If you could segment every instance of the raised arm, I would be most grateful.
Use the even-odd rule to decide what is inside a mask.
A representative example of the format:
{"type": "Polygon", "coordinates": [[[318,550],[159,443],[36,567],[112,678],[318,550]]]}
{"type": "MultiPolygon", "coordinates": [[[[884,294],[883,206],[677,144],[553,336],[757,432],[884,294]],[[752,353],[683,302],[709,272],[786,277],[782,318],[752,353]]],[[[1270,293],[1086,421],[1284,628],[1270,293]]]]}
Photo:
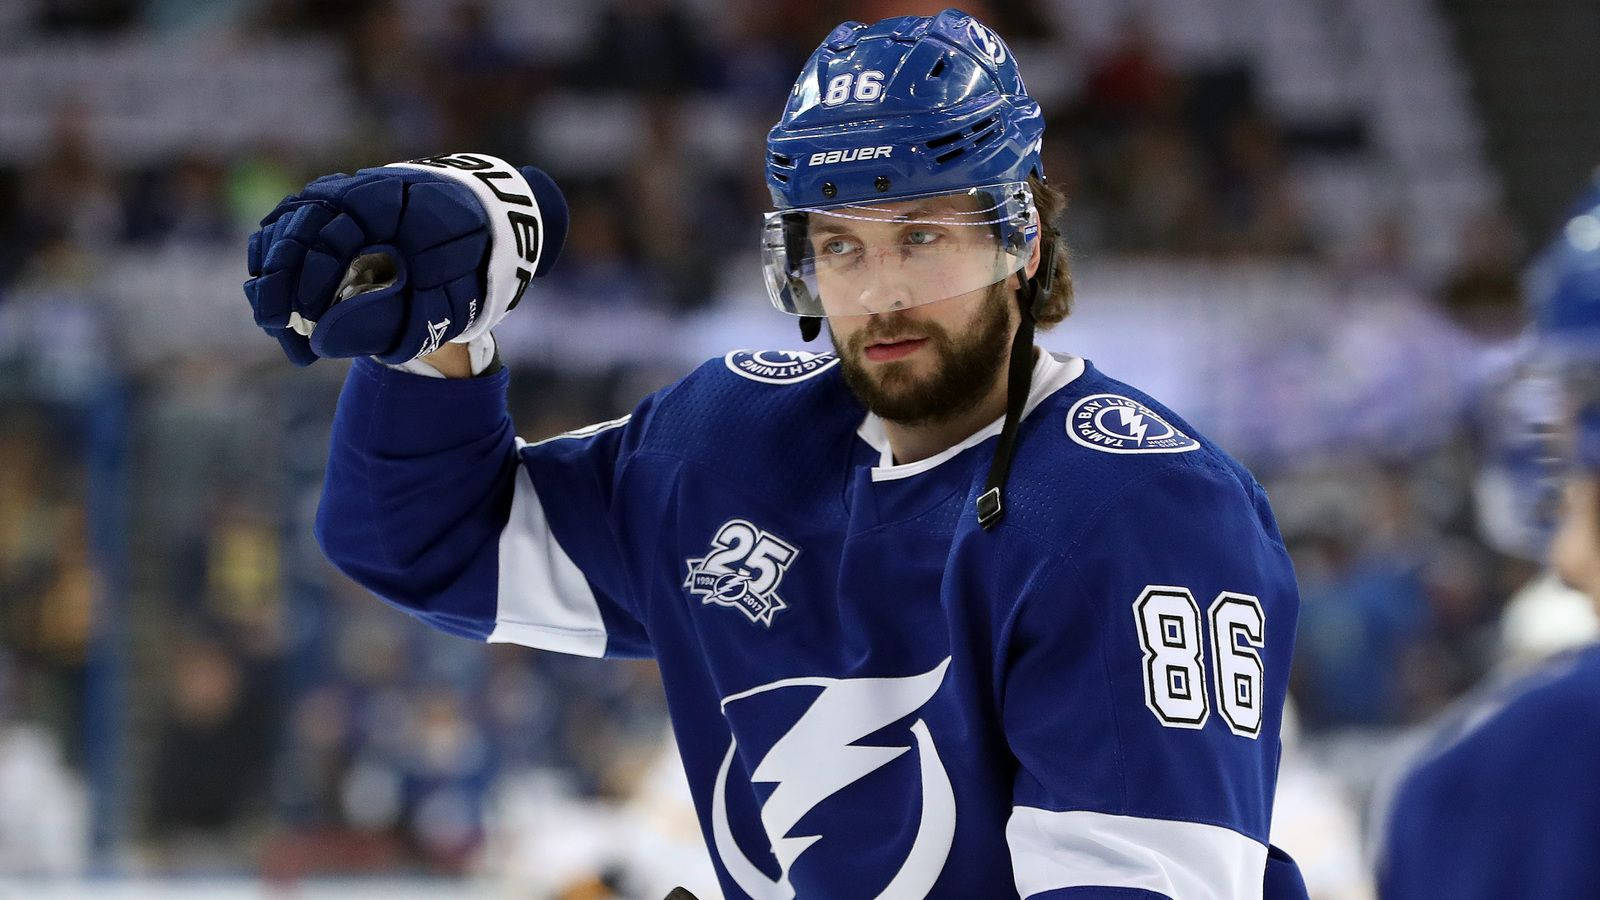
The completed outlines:
{"type": "Polygon", "coordinates": [[[620,427],[526,449],[514,435],[505,401],[507,373],[484,369],[493,352],[490,329],[519,302],[530,281],[550,268],[564,239],[567,211],[561,193],[544,173],[479,154],[452,154],[320,178],[275,207],[249,241],[247,295],[260,326],[279,341],[290,360],[304,366],[324,357],[356,357],[338,407],[316,534],[330,560],[377,595],[443,630],[480,640],[507,641],[586,655],[644,655],[649,649],[628,588],[622,541],[613,531],[616,489],[633,432],[620,427]]]}
{"type": "Polygon", "coordinates": [[[645,400],[635,415],[529,446],[515,437],[506,407],[507,372],[466,379],[432,378],[360,360],[352,366],[335,417],[327,474],[317,520],[317,537],[331,561],[380,597],[443,630],[480,640],[501,641],[590,656],[642,656],[650,653],[629,575],[630,524],[617,505],[631,454],[643,435],[654,400],[645,400]]]}

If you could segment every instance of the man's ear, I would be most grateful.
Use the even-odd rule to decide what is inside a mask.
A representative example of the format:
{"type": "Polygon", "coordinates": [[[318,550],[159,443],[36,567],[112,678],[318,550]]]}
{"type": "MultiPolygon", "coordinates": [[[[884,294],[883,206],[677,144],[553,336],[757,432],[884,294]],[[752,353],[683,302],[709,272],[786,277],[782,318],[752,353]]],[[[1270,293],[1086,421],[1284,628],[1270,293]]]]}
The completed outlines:
{"type": "Polygon", "coordinates": [[[1030,252],[1029,259],[1022,270],[1007,277],[1006,284],[1013,290],[1019,290],[1026,281],[1034,276],[1040,264],[1042,253],[1041,237],[1037,237],[1029,243],[1030,252]]]}
{"type": "Polygon", "coordinates": [[[1042,251],[1043,229],[1030,243],[1029,257],[1024,270],[1026,278],[1032,278],[1037,272],[1041,259],[1042,251]]]}

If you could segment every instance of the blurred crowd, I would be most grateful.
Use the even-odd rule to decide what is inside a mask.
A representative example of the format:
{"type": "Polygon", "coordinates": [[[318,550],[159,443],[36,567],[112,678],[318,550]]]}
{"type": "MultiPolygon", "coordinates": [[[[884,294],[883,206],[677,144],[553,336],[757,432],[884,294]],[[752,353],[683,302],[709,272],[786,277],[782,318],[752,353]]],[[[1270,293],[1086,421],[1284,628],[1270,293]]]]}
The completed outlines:
{"type": "MultiPolygon", "coordinates": [[[[187,310],[120,306],[103,298],[134,271],[111,261],[159,257],[157,281],[184,277],[169,260],[203,259],[243,278],[243,237],[276,201],[316,174],[446,150],[476,149],[549,167],[574,209],[567,250],[542,293],[549,303],[683,322],[763,298],[749,289],[758,214],[768,206],[758,148],[805,56],[839,19],[936,12],[943,3],[634,1],[560,5],[564,48],[524,37],[540,24],[507,25],[511,4],[312,0],[41,0],[18,7],[0,44],[130,42],[159,54],[174,36],[203,31],[235,46],[269,38],[334,46],[353,118],[328,141],[216,149],[202,133],[159,157],[125,159],[96,134],[95,111],[64,90],[50,108],[47,139],[33,151],[0,161],[0,870],[81,870],[89,850],[15,851],[32,825],[7,820],[19,802],[62,810],[68,832],[92,818],[85,789],[98,776],[85,751],[107,717],[124,725],[111,830],[149,871],[302,874],[390,871],[461,874],[478,864],[499,790],[515,772],[551,771],[574,796],[622,798],[635,789],[657,751],[665,719],[654,669],[478,646],[429,633],[341,579],[322,562],[309,534],[338,367],[289,372],[269,340],[152,327],[187,310]],[[617,98],[631,104],[630,151],[613,167],[606,147],[571,148],[566,132],[603,128],[617,98]],[[737,111],[730,152],[702,153],[705,101],[737,111]],[[573,126],[572,96],[597,100],[573,126]]],[[[965,3],[1008,38],[1049,95],[1045,170],[1069,195],[1066,227],[1076,258],[1308,264],[1348,285],[1382,283],[1390,298],[1474,347],[1494,347],[1520,327],[1520,240],[1492,210],[1466,224],[1455,264],[1442,274],[1417,267],[1393,218],[1346,242],[1320,240],[1290,172],[1296,152],[1366,153],[1360,122],[1317,128],[1277,121],[1259,101],[1258,73],[1239,60],[1180,67],[1136,15],[1107,43],[1086,47],[1070,29],[1070,3],[965,3]],[[1070,78],[1051,68],[1072,57],[1070,78]]],[[[1293,693],[1307,736],[1417,724],[1475,683],[1495,663],[1501,606],[1538,568],[1485,545],[1472,486],[1480,461],[1468,403],[1457,396],[1449,429],[1403,453],[1256,459],[1290,539],[1305,601],[1293,693]]],[[[671,353],[575,369],[523,357],[512,386],[520,434],[531,439],[611,416],[682,371],[671,353]]],[[[246,326],[248,309],[235,288],[204,301],[246,326]]],[[[1201,354],[1252,356],[1252,347],[1200,349],[1201,354]]]]}
{"type": "MultiPolygon", "coordinates": [[[[819,37],[846,14],[869,20],[884,12],[936,12],[939,4],[735,3],[717,21],[689,4],[661,1],[601,4],[581,48],[556,58],[517,46],[478,1],[443,5],[449,13],[416,14],[426,5],[374,0],[346,3],[284,0],[228,4],[232,39],[322,39],[339,47],[356,120],[319,154],[297,155],[272,145],[226,155],[198,140],[181,151],[140,164],[122,164],[93,138],[92,114],[65,91],[53,109],[48,144],[0,175],[0,285],[67,276],[91,250],[113,243],[152,249],[174,243],[223,252],[278,198],[321,171],[464,148],[544,162],[541,151],[563,140],[559,121],[546,129],[527,115],[553,96],[576,92],[641,101],[633,154],[620,166],[559,171],[575,215],[560,279],[584,285],[571,293],[589,302],[693,309],[717,298],[719,273],[751,243],[751,220],[769,204],[758,159],[760,134],[780,113],[790,82],[819,37]],[[692,155],[698,101],[713,97],[740,111],[737,152],[720,161],[692,155]]],[[[1189,73],[1174,69],[1140,19],[1131,17],[1115,43],[1090,55],[1077,92],[1048,108],[1047,172],[1070,195],[1070,234],[1077,252],[1197,255],[1311,254],[1315,250],[1287,172],[1288,141],[1360,144],[1357,134],[1291,135],[1261,109],[1249,67],[1231,63],[1189,73]]],[[[186,24],[183,3],[42,2],[34,27],[40,39],[116,39],[145,30],[216,26],[215,4],[189,4],[186,24]]],[[[1049,66],[1055,53],[1073,51],[1072,38],[1032,4],[977,4],[971,10],[1049,66]]]]}

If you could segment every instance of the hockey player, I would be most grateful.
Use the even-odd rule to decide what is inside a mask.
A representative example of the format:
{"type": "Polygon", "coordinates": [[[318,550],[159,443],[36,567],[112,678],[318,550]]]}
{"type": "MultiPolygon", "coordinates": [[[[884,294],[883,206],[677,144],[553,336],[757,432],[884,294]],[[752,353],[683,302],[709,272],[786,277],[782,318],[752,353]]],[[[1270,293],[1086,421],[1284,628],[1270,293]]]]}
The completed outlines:
{"type": "Polygon", "coordinates": [[[837,353],[733,350],[645,400],[628,416],[533,444],[514,438],[490,331],[559,248],[566,208],[544,174],[468,153],[322,178],[272,212],[251,242],[248,293],[259,321],[301,365],[322,357],[356,357],[338,407],[317,534],[330,559],[385,600],[453,634],[591,656],[655,657],[661,669],[674,730],[723,892],[732,897],[1303,897],[1294,863],[1266,845],[1298,599],[1290,565],[1262,490],[1245,470],[1157,401],[1076,359],[1037,351],[1032,330],[1064,317],[1070,282],[1039,161],[1042,121],[1005,43],[982,23],[953,11],[837,27],[809,60],[770,136],[765,166],[776,209],[766,217],[761,250],[772,301],[813,339],[826,319],[837,353]]]}
{"type": "MultiPolygon", "coordinates": [[[[1382,829],[1377,864],[1380,893],[1384,898],[1593,898],[1600,889],[1600,710],[1600,647],[1592,644],[1558,654],[1535,669],[1454,708],[1396,788],[1382,829]]],[[[1600,605],[1600,185],[1597,181],[1553,243],[1529,271],[1537,364],[1554,391],[1524,390],[1524,403],[1539,404],[1552,395],[1561,415],[1509,415],[1516,422],[1561,421],[1547,458],[1563,467],[1540,480],[1559,483],[1561,498],[1548,546],[1549,561],[1564,581],[1600,605]]],[[[1530,515],[1554,504],[1519,503],[1530,515]]],[[[1542,523],[1530,522],[1521,532],[1537,533],[1542,523]]]]}

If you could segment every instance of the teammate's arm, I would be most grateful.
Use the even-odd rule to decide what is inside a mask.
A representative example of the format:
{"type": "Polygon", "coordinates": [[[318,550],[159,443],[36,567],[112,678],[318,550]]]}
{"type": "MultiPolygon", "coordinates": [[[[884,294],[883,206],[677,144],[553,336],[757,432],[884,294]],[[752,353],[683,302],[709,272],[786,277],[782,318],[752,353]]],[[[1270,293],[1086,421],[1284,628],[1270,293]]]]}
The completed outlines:
{"type": "Polygon", "coordinates": [[[1008,742],[1018,764],[1007,833],[1018,890],[1023,897],[1159,896],[1189,898],[1259,897],[1272,871],[1267,840],[1279,752],[1278,731],[1298,602],[1289,563],[1254,482],[1227,469],[1177,461],[1135,481],[1087,515],[1075,538],[1025,587],[1001,634],[1001,709],[1008,742]]]}

